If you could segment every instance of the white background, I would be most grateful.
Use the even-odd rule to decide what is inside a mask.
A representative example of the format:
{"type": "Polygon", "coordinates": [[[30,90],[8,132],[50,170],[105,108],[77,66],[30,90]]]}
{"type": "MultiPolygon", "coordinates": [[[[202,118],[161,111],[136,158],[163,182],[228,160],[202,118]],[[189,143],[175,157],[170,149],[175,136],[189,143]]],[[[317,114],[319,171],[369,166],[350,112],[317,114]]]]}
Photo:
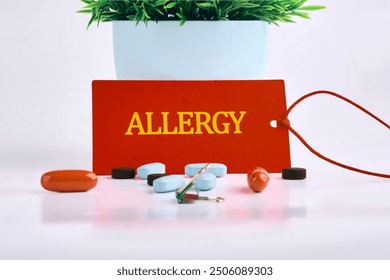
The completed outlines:
{"type": "MultiPolygon", "coordinates": [[[[56,168],[91,168],[91,81],[95,79],[115,79],[111,37],[111,23],[106,23],[86,29],[88,15],[75,13],[84,4],[80,1],[23,0],[18,2],[10,1],[0,9],[1,37],[0,68],[1,95],[0,108],[0,163],[5,166],[40,165],[56,168]]],[[[327,5],[327,10],[312,13],[312,20],[300,20],[295,24],[283,24],[269,27],[269,46],[266,78],[285,79],[288,104],[304,94],[317,89],[326,89],[338,92],[364,106],[388,122],[390,118],[390,94],[389,90],[390,62],[389,1],[383,0],[368,1],[358,0],[332,1],[314,0],[308,3],[327,5]]],[[[318,97],[300,106],[291,116],[292,124],[319,150],[336,159],[365,168],[374,168],[373,162],[388,163],[390,152],[388,131],[348,105],[329,97],[318,97]]],[[[291,139],[293,165],[333,168],[313,156],[293,139],[291,139]]],[[[381,165],[376,170],[390,169],[381,165]]]]}
{"type": "MultiPolygon", "coordinates": [[[[88,16],[74,12],[82,7],[81,1],[23,0],[7,2],[0,10],[0,83],[0,235],[0,258],[81,259],[151,259],[271,259],[389,259],[389,180],[361,175],[342,170],[318,159],[291,136],[292,165],[307,167],[309,173],[308,180],[296,182],[282,180],[278,174],[272,174],[272,185],[261,196],[253,196],[245,184],[245,174],[231,175],[220,179],[215,194],[228,197],[225,204],[194,204],[185,208],[178,207],[169,194],[160,196],[147,189],[138,179],[130,189],[127,182],[116,182],[107,178],[99,178],[99,187],[85,194],[76,193],[68,195],[45,192],[39,185],[40,174],[55,169],[91,169],[92,146],[91,127],[91,81],[95,79],[115,79],[110,23],[87,29],[88,16]],[[186,244],[186,250],[181,250],[181,244],[186,244]],[[327,176],[336,173],[341,177],[327,176]]],[[[312,21],[300,20],[295,24],[283,24],[279,27],[270,26],[267,78],[285,79],[288,104],[310,91],[325,89],[336,91],[364,106],[390,123],[390,63],[389,1],[345,0],[341,1],[311,0],[311,4],[327,5],[327,10],[312,13],[312,21]]],[[[363,168],[389,173],[390,143],[388,130],[349,105],[329,97],[317,97],[297,107],[291,115],[292,124],[317,149],[332,158],[363,168]]]]}

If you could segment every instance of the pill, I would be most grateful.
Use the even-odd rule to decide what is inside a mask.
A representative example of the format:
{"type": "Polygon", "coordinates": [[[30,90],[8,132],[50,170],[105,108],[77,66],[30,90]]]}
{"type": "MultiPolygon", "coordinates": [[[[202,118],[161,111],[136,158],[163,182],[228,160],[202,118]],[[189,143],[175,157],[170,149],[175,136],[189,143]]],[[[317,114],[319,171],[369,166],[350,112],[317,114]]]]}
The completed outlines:
{"type": "Polygon", "coordinates": [[[205,173],[198,178],[195,183],[195,188],[199,191],[206,191],[211,189],[215,187],[216,183],[216,177],[214,174],[210,173],[205,173]]]}
{"type": "Polygon", "coordinates": [[[153,181],[153,190],[157,193],[162,193],[175,191],[177,189],[181,187],[185,184],[185,179],[183,176],[179,175],[169,175],[167,176],[161,177],[153,181]]]}
{"type": "Polygon", "coordinates": [[[259,167],[255,167],[248,172],[247,177],[247,181],[250,188],[255,192],[260,192],[264,190],[268,184],[270,177],[267,171],[263,168],[259,167]]]}
{"type": "Polygon", "coordinates": [[[143,165],[139,167],[138,166],[137,173],[138,177],[139,177],[143,179],[147,179],[147,177],[149,174],[158,173],[165,173],[165,165],[161,163],[157,162],[153,163],[151,163],[143,165]]]}
{"type": "MultiPolygon", "coordinates": [[[[227,166],[223,164],[219,163],[211,163],[209,168],[207,172],[210,173],[214,174],[217,177],[221,177],[227,174],[227,166]]],[[[196,175],[206,164],[207,163],[195,163],[193,164],[189,164],[185,166],[185,174],[188,176],[192,177],[196,175]]]]}
{"type": "Polygon", "coordinates": [[[282,171],[282,177],[283,179],[292,180],[301,180],[306,178],[306,169],[304,168],[296,167],[292,167],[290,168],[283,168],[282,171]]]}
{"type": "Polygon", "coordinates": [[[135,177],[135,169],[130,167],[119,167],[115,168],[112,168],[111,177],[114,179],[131,179],[135,177]]]}
{"type": "Polygon", "coordinates": [[[84,192],[94,188],[97,184],[98,179],[95,173],[90,171],[82,170],[56,170],[44,173],[41,177],[41,184],[43,188],[49,191],[62,192],[84,192]]]}
{"type": "Polygon", "coordinates": [[[149,174],[147,177],[147,183],[149,186],[153,186],[153,182],[154,180],[159,178],[162,177],[170,175],[171,174],[159,173],[152,173],[154,174],[149,174]]]}

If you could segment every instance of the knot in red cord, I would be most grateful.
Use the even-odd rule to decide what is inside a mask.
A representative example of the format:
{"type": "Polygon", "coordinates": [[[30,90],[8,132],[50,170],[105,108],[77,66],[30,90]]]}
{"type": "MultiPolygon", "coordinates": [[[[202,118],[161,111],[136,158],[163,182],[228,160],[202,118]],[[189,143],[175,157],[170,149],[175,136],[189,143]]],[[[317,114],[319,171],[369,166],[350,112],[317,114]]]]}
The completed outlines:
{"type": "Polygon", "coordinates": [[[289,128],[290,126],[290,121],[287,117],[286,119],[278,120],[277,122],[277,126],[280,127],[289,128]]]}

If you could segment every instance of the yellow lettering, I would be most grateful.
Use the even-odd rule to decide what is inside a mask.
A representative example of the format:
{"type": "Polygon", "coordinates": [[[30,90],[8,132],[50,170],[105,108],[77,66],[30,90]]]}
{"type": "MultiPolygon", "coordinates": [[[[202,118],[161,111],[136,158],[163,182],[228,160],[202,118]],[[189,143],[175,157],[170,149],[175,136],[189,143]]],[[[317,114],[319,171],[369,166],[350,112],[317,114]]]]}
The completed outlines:
{"type": "Polygon", "coordinates": [[[229,116],[228,112],[221,111],[216,113],[215,113],[212,119],[212,124],[214,131],[218,134],[229,134],[229,129],[230,123],[223,122],[222,124],[224,128],[223,130],[220,130],[218,126],[218,117],[221,115],[225,116],[223,117],[227,117],[229,116]]]}
{"type": "Polygon", "coordinates": [[[169,112],[163,112],[161,113],[163,117],[163,129],[162,134],[164,135],[177,134],[177,127],[174,128],[173,131],[169,131],[168,118],[169,112]]]}
{"type": "Polygon", "coordinates": [[[244,116],[247,112],[245,111],[240,111],[240,114],[239,119],[236,118],[235,113],[234,111],[229,111],[228,113],[231,117],[235,125],[235,129],[234,134],[242,134],[240,127],[241,122],[244,116]]]}
{"type": "Polygon", "coordinates": [[[125,135],[132,135],[136,134],[141,135],[165,135],[188,134],[227,134],[231,133],[230,129],[231,125],[234,125],[234,134],[242,134],[241,125],[243,119],[247,112],[245,111],[240,111],[238,116],[236,116],[237,111],[219,111],[212,115],[210,113],[202,111],[195,112],[177,112],[177,118],[170,119],[170,112],[161,112],[162,119],[160,118],[154,119],[154,112],[145,112],[144,124],[138,112],[134,112],[125,135]],[[170,125],[170,122],[177,120],[177,123],[170,125]],[[155,124],[153,128],[153,120],[155,124]],[[138,134],[135,130],[134,129],[138,130],[138,134]]]}
{"type": "Polygon", "coordinates": [[[134,112],[131,120],[127,131],[125,134],[126,135],[133,135],[133,133],[132,131],[134,128],[139,130],[139,135],[145,135],[145,132],[140,119],[138,112],[134,112]]]}
{"type": "Polygon", "coordinates": [[[191,126],[191,118],[193,117],[193,112],[177,112],[179,119],[179,129],[178,134],[194,134],[194,129],[195,128],[191,127],[190,130],[185,130],[185,126],[191,126]],[[185,115],[189,117],[189,119],[184,119],[185,115]]]}
{"type": "Polygon", "coordinates": [[[157,135],[161,134],[161,127],[159,127],[157,131],[153,131],[152,120],[153,112],[147,112],[145,113],[147,117],[147,130],[146,134],[149,135],[157,135]]]}
{"type": "Polygon", "coordinates": [[[196,117],[196,130],[195,134],[203,134],[201,127],[203,126],[209,134],[214,134],[209,125],[209,124],[211,117],[209,113],[205,112],[194,112],[196,117]],[[201,117],[202,115],[206,117],[205,118],[202,122],[201,117]]]}

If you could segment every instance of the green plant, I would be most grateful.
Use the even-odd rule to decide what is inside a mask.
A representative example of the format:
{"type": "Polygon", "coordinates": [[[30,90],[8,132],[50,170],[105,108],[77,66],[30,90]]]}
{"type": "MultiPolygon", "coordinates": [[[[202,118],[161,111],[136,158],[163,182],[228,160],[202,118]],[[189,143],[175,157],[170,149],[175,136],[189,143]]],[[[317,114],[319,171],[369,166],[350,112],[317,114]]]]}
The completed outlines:
{"type": "Polygon", "coordinates": [[[274,24],[281,22],[294,22],[293,17],[309,18],[309,11],[319,10],[325,7],[317,5],[305,5],[308,0],[80,0],[87,4],[78,12],[92,14],[88,26],[95,22],[101,22],[119,20],[129,20],[139,22],[170,20],[178,20],[182,26],[187,20],[261,20],[274,24]]]}

